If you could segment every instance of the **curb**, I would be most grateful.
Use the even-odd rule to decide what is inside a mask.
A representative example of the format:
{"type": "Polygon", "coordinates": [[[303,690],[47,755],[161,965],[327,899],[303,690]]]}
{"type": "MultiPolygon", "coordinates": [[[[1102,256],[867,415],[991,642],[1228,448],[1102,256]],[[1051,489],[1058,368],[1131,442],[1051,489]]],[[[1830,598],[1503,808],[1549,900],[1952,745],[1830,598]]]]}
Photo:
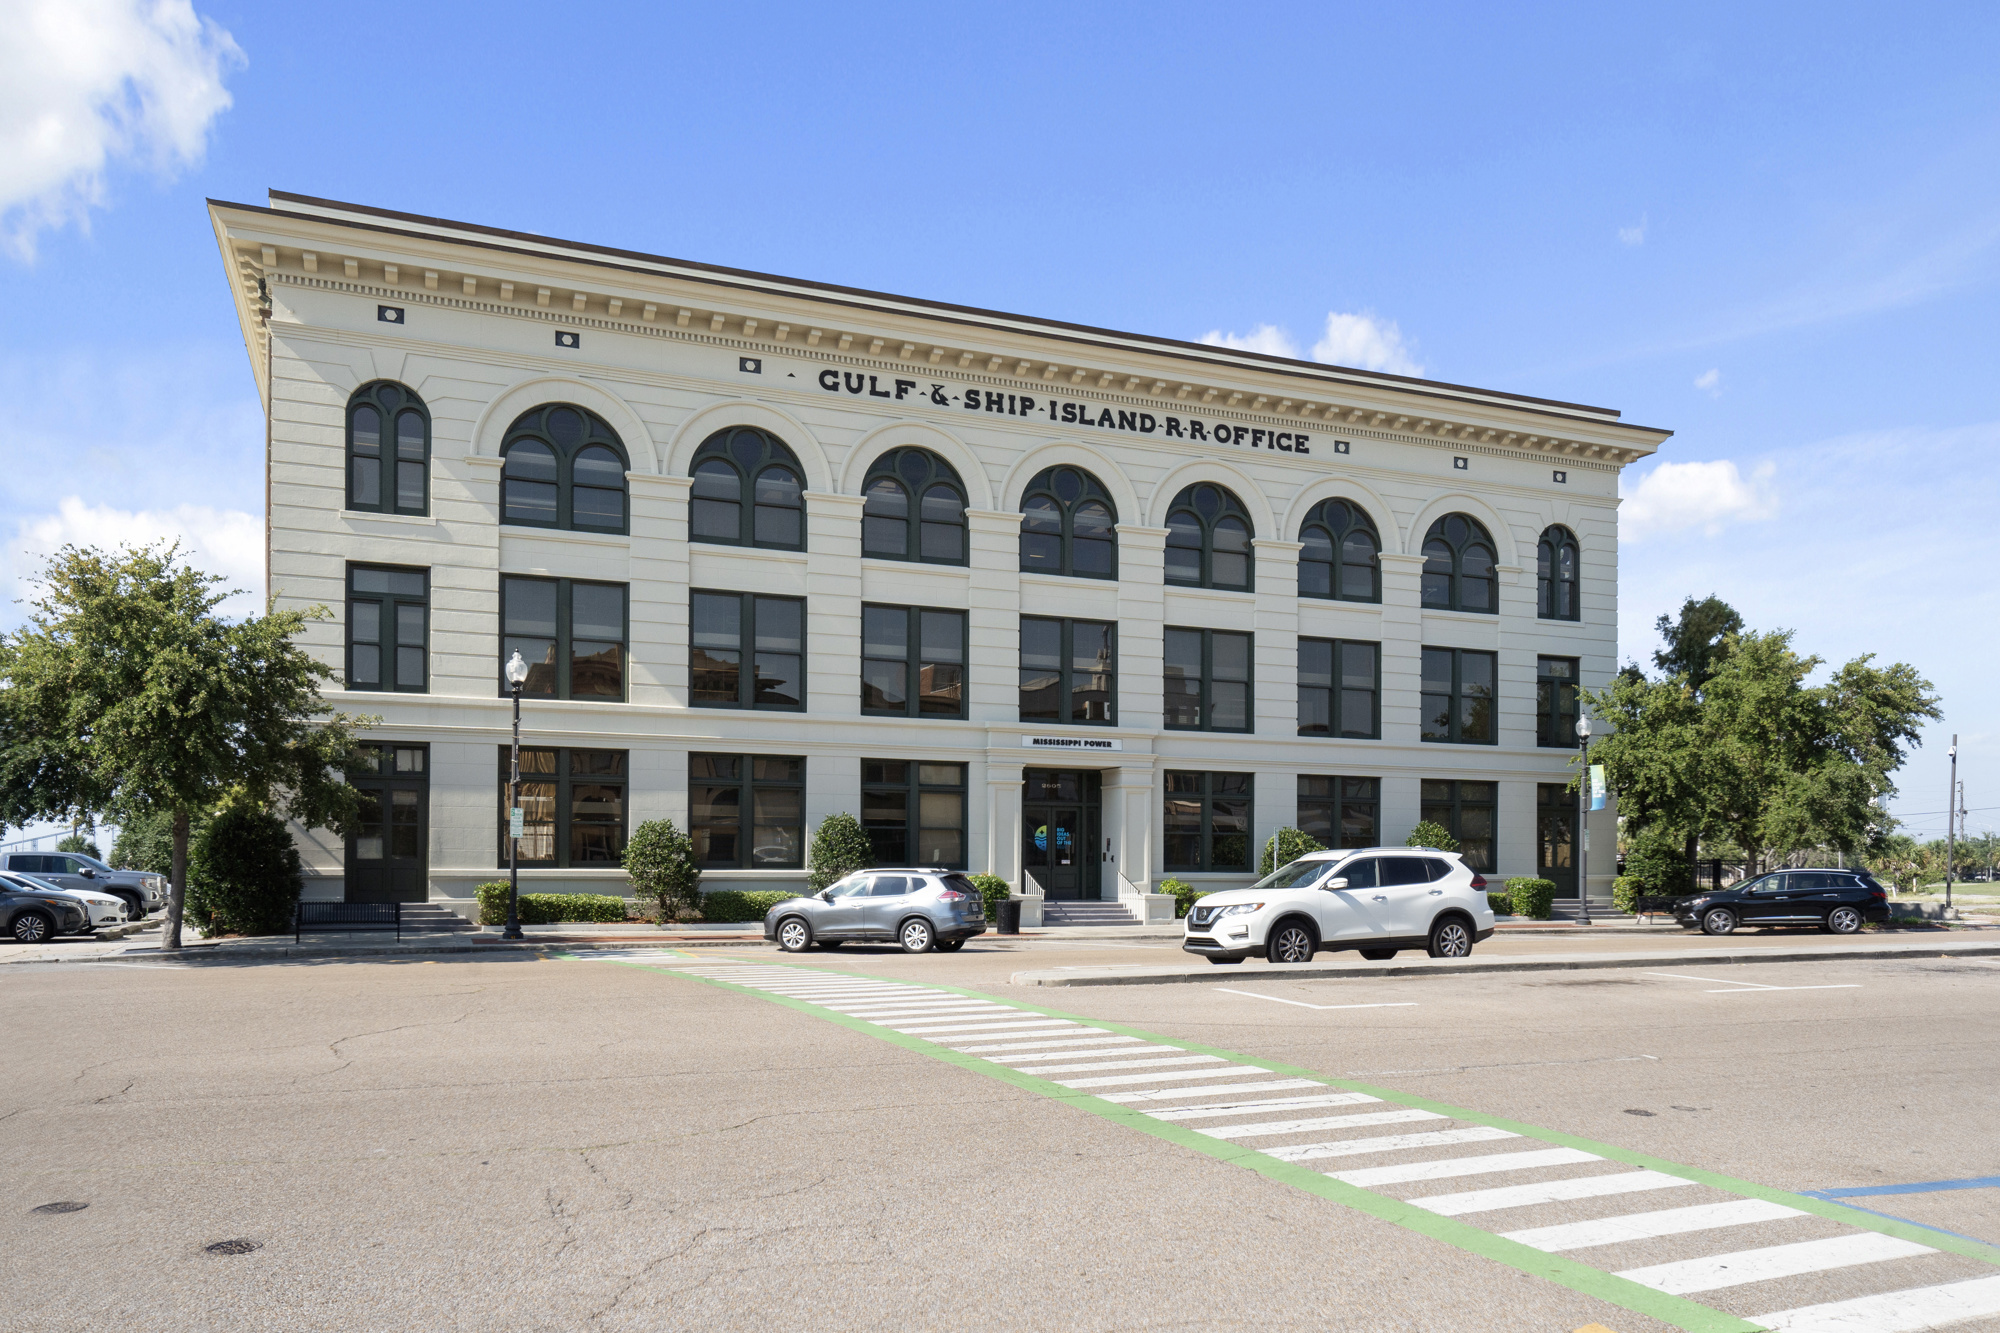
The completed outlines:
{"type": "Polygon", "coordinates": [[[519,943],[439,944],[368,946],[345,948],[298,945],[269,948],[229,948],[216,944],[196,942],[184,945],[177,955],[155,946],[90,957],[0,959],[0,966],[102,962],[128,958],[196,964],[307,959],[410,957],[427,955],[508,954],[542,951],[563,951],[578,947],[633,946],[691,949],[708,948],[736,948],[764,944],[760,936],[737,939],[690,939],[634,940],[622,937],[590,939],[525,940],[519,943]]]}

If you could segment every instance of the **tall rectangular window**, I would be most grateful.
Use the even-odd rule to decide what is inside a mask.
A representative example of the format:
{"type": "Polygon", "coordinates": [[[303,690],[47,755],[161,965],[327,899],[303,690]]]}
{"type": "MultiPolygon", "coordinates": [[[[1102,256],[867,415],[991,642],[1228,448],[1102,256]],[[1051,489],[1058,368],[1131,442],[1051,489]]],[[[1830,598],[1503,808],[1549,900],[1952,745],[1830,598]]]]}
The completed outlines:
{"type": "Polygon", "coordinates": [[[1492,744],[1497,742],[1495,707],[1496,654],[1488,651],[1422,648],[1422,741],[1432,742],[1492,744]]]}
{"type": "Polygon", "coordinates": [[[1165,774],[1164,814],[1165,868],[1169,870],[1206,871],[1248,871],[1254,862],[1251,847],[1253,774],[1169,770],[1165,774]]]}
{"type": "Polygon", "coordinates": [[[1574,747],[1578,741],[1575,732],[1579,703],[1578,691],[1579,661],[1574,658],[1539,657],[1537,678],[1538,745],[1544,747],[1574,747]]]}
{"type": "Polygon", "coordinates": [[[1164,631],[1164,684],[1165,724],[1168,728],[1219,731],[1251,731],[1252,635],[1214,630],[1170,627],[1164,631]]]}
{"type": "Polygon", "coordinates": [[[1424,780],[1421,784],[1421,820],[1438,824],[1451,833],[1467,866],[1476,871],[1486,872],[1495,870],[1494,840],[1497,784],[1492,782],[1452,780],[1424,780]]]}
{"type": "Polygon", "coordinates": [[[506,664],[517,650],[529,667],[522,694],[529,697],[605,701],[622,701],[625,693],[625,664],[628,630],[627,585],[505,575],[502,580],[502,642],[500,650],[500,690],[503,695],[511,691],[504,674],[506,664]]]}
{"type": "Polygon", "coordinates": [[[694,706],[775,710],[801,710],[805,702],[803,674],[805,602],[798,598],[765,596],[748,593],[695,591],[691,595],[690,666],[691,702],[694,706]]]}
{"type": "Polygon", "coordinates": [[[428,570],[375,566],[349,565],[348,574],[346,685],[348,689],[402,692],[427,691],[427,632],[428,570]]]}
{"type": "Polygon", "coordinates": [[[1297,827],[1327,848],[1365,848],[1379,845],[1379,779],[1299,774],[1297,781],[1297,827]]]}
{"type": "MultiPolygon", "coordinates": [[[[520,753],[521,776],[520,799],[524,825],[519,850],[520,863],[559,867],[608,867],[620,864],[626,840],[627,751],[524,747],[520,753]]],[[[499,748],[499,865],[508,863],[510,748],[499,748]]]]}
{"type": "Polygon", "coordinates": [[[1298,645],[1299,667],[1298,733],[1303,736],[1336,736],[1350,738],[1380,738],[1379,707],[1379,645],[1367,642],[1301,638],[1298,645]]]}
{"type": "Polygon", "coordinates": [[[1108,725],[1116,721],[1116,624],[1107,622],[1023,616],[1020,623],[1020,721],[1108,725]]]}
{"type": "Polygon", "coordinates": [[[965,716],[965,672],[967,617],[962,611],[895,606],[864,605],[863,610],[861,705],[864,714],[958,718],[965,716]]]}
{"type": "Polygon", "coordinates": [[[803,805],[806,760],[798,757],[694,753],[690,755],[690,832],[696,860],[705,869],[794,869],[802,866],[805,840],[803,805]]]}
{"type": "Polygon", "coordinates": [[[866,759],[862,761],[862,819],[878,867],[966,868],[966,765],[866,759]]]}

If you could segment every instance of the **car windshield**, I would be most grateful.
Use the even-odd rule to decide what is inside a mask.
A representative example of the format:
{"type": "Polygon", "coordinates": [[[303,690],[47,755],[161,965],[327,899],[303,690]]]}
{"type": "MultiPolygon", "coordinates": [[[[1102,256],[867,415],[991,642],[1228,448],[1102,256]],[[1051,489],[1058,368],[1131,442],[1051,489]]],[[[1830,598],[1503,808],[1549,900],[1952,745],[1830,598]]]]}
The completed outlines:
{"type": "Polygon", "coordinates": [[[1260,880],[1252,888],[1257,889],[1290,889],[1311,887],[1327,874],[1337,862],[1333,861],[1301,859],[1287,864],[1260,880]]]}

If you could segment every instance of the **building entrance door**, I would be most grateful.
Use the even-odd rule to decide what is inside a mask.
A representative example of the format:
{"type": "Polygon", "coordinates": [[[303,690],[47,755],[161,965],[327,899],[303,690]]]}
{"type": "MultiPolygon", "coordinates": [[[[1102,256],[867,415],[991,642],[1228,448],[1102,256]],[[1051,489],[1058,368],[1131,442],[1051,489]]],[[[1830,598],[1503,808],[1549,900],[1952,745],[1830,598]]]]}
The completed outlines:
{"type": "Polygon", "coordinates": [[[1030,770],[1024,774],[1023,817],[1023,862],[1027,873],[1040,887],[1049,900],[1097,900],[1100,895],[1100,775],[1093,771],[1030,770]]]}
{"type": "Polygon", "coordinates": [[[1561,784],[1539,784],[1537,810],[1538,876],[1554,883],[1556,898],[1577,898],[1575,843],[1577,795],[1561,784]]]}
{"type": "Polygon", "coordinates": [[[349,782],[361,792],[354,830],[346,842],[344,899],[351,903],[423,902],[427,900],[428,787],[426,746],[373,745],[362,747],[368,758],[349,772],[349,782]]]}

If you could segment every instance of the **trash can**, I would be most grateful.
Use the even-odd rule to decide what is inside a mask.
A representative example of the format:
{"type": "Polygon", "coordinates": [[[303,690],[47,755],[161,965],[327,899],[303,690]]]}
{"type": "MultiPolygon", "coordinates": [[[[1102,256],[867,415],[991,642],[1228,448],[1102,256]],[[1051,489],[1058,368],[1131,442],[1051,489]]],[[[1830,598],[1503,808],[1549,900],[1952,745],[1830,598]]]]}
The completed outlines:
{"type": "Polygon", "coordinates": [[[1010,898],[997,904],[998,921],[997,932],[1001,934],[1019,934],[1022,902],[1019,898],[1010,898]]]}

